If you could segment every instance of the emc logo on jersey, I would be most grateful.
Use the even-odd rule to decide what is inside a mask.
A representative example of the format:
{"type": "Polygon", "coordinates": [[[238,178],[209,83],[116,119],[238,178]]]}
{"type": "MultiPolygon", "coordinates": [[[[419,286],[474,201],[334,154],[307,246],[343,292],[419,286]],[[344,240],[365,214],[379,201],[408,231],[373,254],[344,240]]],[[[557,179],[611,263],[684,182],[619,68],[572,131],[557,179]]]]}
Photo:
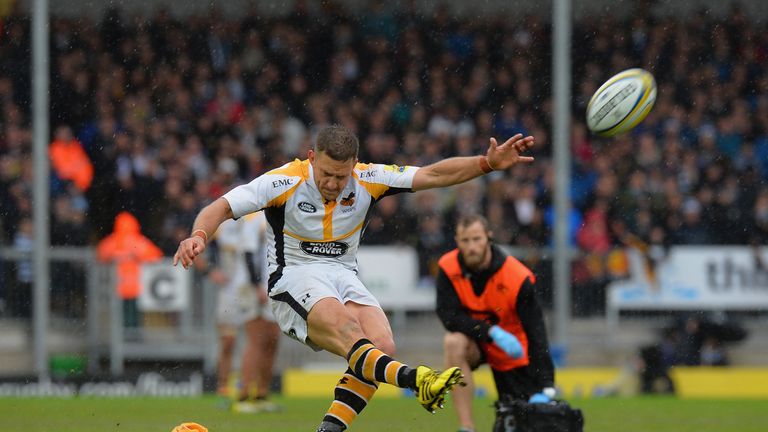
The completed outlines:
{"type": "Polygon", "coordinates": [[[314,213],[318,210],[317,209],[313,204],[306,202],[299,202],[297,206],[301,211],[309,213],[314,213]]]}
{"type": "Polygon", "coordinates": [[[288,186],[292,186],[294,181],[291,177],[286,179],[280,179],[272,182],[272,187],[275,188],[288,186]]]}

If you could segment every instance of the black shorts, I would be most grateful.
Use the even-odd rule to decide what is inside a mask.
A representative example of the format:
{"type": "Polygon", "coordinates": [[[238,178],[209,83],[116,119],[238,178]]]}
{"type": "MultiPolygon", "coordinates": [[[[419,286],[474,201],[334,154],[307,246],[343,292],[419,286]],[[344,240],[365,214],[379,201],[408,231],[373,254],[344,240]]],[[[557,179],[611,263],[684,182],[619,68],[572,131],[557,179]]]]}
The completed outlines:
{"type": "Polygon", "coordinates": [[[500,401],[505,396],[510,397],[516,400],[528,401],[531,395],[542,390],[536,379],[532,366],[524,366],[505,371],[498,371],[492,368],[492,371],[500,401]]]}
{"type": "MultiPolygon", "coordinates": [[[[527,402],[532,395],[542,390],[541,386],[537,383],[533,368],[529,365],[512,369],[508,371],[499,371],[491,368],[498,395],[500,400],[505,399],[505,396],[517,400],[521,400],[527,402]]],[[[469,365],[473,372],[480,366],[487,363],[486,351],[478,346],[480,354],[480,358],[477,363],[469,365]]]]}

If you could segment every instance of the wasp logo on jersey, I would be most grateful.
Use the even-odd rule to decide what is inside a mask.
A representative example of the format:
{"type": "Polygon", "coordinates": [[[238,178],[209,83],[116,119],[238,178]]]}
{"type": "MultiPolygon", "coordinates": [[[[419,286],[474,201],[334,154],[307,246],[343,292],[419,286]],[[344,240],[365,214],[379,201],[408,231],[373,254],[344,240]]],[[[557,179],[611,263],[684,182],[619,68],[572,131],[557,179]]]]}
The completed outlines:
{"type": "Polygon", "coordinates": [[[343,255],[347,252],[349,245],[345,243],[336,241],[324,242],[318,242],[302,241],[300,243],[300,247],[306,254],[325,257],[339,257],[343,255]]]}
{"type": "Polygon", "coordinates": [[[299,202],[297,206],[301,211],[309,213],[314,213],[318,210],[317,209],[313,204],[307,202],[301,201],[303,202],[299,202]]]}
{"type": "Polygon", "coordinates": [[[350,192],[350,193],[347,197],[343,197],[340,203],[343,206],[350,206],[354,205],[355,199],[355,194],[354,192],[350,192]]]}

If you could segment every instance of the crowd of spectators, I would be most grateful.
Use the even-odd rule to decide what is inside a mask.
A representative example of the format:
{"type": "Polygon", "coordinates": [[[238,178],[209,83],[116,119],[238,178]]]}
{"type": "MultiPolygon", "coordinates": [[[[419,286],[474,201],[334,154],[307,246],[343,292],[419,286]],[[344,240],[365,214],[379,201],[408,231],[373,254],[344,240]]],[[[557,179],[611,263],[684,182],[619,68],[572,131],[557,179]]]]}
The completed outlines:
{"type": "MultiPolygon", "coordinates": [[[[463,212],[481,212],[488,216],[497,243],[536,247],[550,244],[554,169],[550,136],[552,114],[550,25],[537,16],[454,18],[444,7],[425,17],[406,8],[392,11],[380,0],[374,0],[365,13],[353,16],[331,1],[314,8],[301,0],[289,15],[265,18],[255,6],[235,19],[214,10],[181,19],[162,8],[150,16],[136,16],[111,8],[98,23],[86,18],[52,17],[50,28],[51,58],[51,140],[68,135],[85,151],[93,169],[88,186],[55,171],[51,181],[52,241],[55,245],[94,245],[111,231],[115,215],[123,209],[137,216],[143,232],[169,256],[188,233],[196,211],[231,188],[295,157],[304,158],[317,130],[335,122],[355,130],[361,138],[361,161],[420,166],[450,156],[483,154],[491,137],[503,139],[519,132],[536,137],[536,163],[498,172],[455,188],[387,198],[373,210],[363,244],[402,242],[418,248],[424,276],[432,272],[436,258],[452,246],[452,222],[463,212]]],[[[656,17],[645,9],[624,21],[601,15],[583,18],[573,26],[572,241],[587,254],[605,254],[631,234],[653,244],[743,244],[768,241],[768,65],[768,32],[736,8],[721,18],[703,12],[684,17],[656,17]],[[607,77],[631,66],[651,70],[659,84],[658,101],[648,118],[630,134],[610,139],[597,138],[586,131],[582,115],[590,96],[607,77]]],[[[15,13],[3,18],[0,39],[0,244],[23,243],[30,235],[31,200],[30,37],[29,17],[15,13]]],[[[598,260],[575,266],[575,284],[599,281],[606,272],[598,260]]]]}

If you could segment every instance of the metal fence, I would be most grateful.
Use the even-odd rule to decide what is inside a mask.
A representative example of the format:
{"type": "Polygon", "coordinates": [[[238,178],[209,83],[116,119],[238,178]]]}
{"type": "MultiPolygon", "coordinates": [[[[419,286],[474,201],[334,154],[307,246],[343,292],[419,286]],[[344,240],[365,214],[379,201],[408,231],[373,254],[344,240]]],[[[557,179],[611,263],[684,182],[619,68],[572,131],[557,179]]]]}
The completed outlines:
{"type": "MultiPolygon", "coordinates": [[[[63,353],[85,355],[88,374],[97,375],[107,371],[113,376],[123,375],[126,361],[201,360],[205,373],[214,373],[216,360],[216,329],[214,319],[215,290],[207,281],[196,278],[191,287],[189,307],[177,312],[142,312],[137,310],[133,301],[124,301],[115,294],[115,266],[97,262],[92,248],[59,247],[51,249],[50,322],[47,350],[51,354],[63,353]]],[[[31,318],[32,282],[29,272],[31,268],[31,252],[0,247],[0,293],[4,302],[2,316],[4,337],[11,342],[0,345],[0,355],[12,352],[23,354],[31,344],[31,318]]],[[[25,374],[24,365],[6,365],[17,374],[25,374]]],[[[32,364],[24,355],[8,356],[3,357],[14,358],[28,366],[32,364]]],[[[4,372],[0,365],[0,376],[4,372]]]]}

